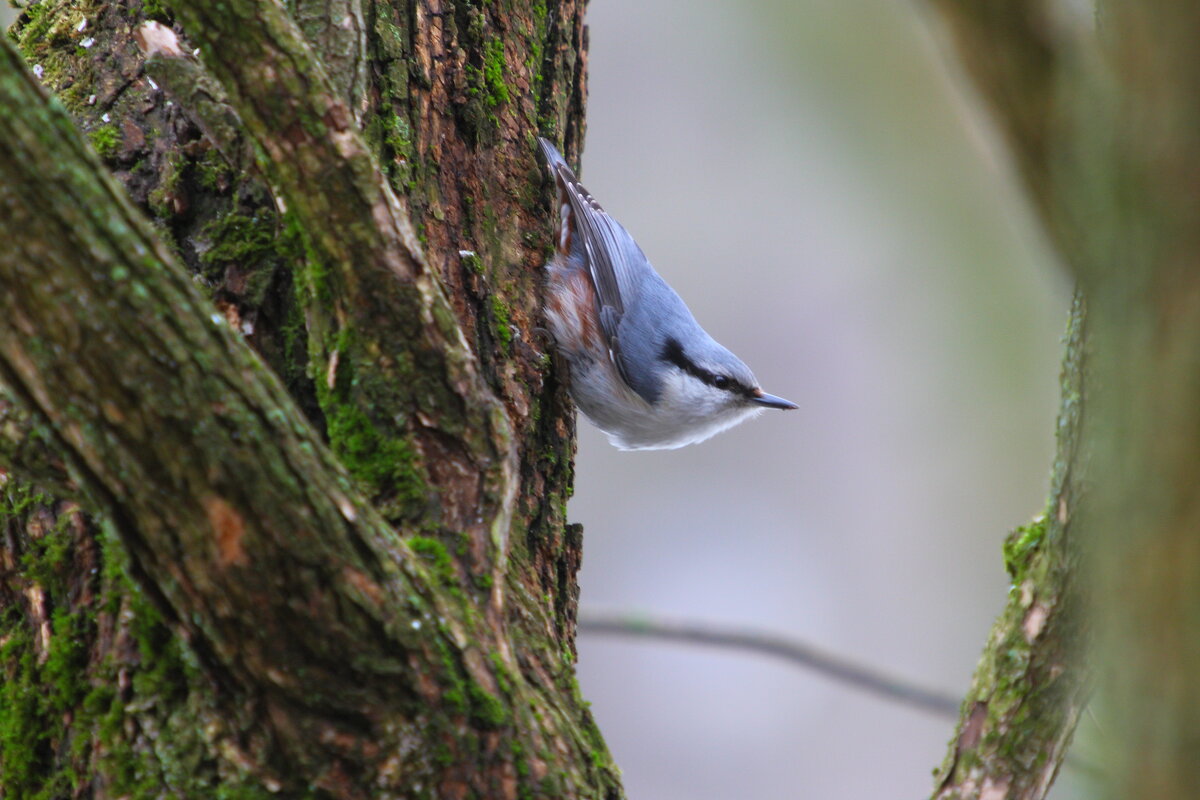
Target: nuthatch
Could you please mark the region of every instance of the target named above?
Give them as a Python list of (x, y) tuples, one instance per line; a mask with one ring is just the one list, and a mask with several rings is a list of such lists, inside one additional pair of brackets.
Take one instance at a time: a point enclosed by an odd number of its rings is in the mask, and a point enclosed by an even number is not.
[(670, 449), (700, 442), (768, 408), (796, 409), (795, 403), (764, 393), (748, 366), (704, 331), (677, 293), (659, 276), (628, 232), (601, 208), (578, 180), (552, 143), (539, 137), (540, 150), (557, 185), (557, 202), (560, 217), (555, 253), (546, 266), (549, 282), (545, 313), (554, 338), (569, 367), (571, 396), (586, 416), (620, 449)]

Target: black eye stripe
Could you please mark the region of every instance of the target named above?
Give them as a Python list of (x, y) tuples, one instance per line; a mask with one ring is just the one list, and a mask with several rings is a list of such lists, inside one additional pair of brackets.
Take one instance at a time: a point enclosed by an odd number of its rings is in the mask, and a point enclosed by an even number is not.
[(661, 354), (662, 358), (678, 367), (685, 372), (715, 388), (750, 397), (754, 394), (753, 388), (745, 386), (735, 379), (728, 376), (715, 374), (700, 367), (688, 358), (678, 340), (670, 337), (664, 345)]

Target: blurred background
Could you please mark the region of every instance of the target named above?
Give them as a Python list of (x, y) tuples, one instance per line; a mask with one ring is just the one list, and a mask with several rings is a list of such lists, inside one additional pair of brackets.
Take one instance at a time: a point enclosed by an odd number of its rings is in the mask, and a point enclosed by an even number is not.
[[(590, 94), (582, 179), (608, 211), (625, 224), (710, 333), (749, 363), (766, 390), (799, 403), (799, 412), (769, 412), (704, 444), (676, 451), (621, 453), (582, 420), (572, 520), (585, 524), (581, 604), (739, 624), (791, 634), (934, 688), (962, 695), (1008, 587), (1000, 549), (1005, 533), (1042, 509), (1052, 455), (1058, 363), (1070, 288), (1032, 223), (996, 138), (936, 40), (933, 23), (910, 4), (873, 0), (593, 0), (590, 6)], [(580, 635), (580, 682), (635, 800), (927, 797), (953, 731), (953, 723), (869, 697), (762, 656), (644, 640)], [(1055, 798), (1075, 797), (1069, 776), (1055, 788)]]

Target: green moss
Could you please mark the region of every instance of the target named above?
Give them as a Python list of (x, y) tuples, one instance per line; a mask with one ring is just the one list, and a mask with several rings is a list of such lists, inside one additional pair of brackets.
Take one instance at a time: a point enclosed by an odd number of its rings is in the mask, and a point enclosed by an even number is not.
[(32, 639), (26, 630), (17, 628), (4, 631), (6, 640), (0, 651), (3, 681), (0, 687), (0, 784), (15, 797), (50, 797), (54, 787), (46, 785), (51, 736), (57, 726), (46, 725)]
[(78, 679), (86, 670), (88, 653), (86, 643), (90, 635), (89, 629), (94, 623), (94, 619), (87, 612), (73, 612), (60, 606), (53, 613), (51, 623), (52, 635), (45, 662), (42, 667), (42, 678), (47, 687), (44, 700), (49, 710), (56, 714), (65, 714), (74, 708), (83, 698), (86, 693), (86, 686)]
[(404, 495), (404, 502), (416, 504), (425, 502), (426, 483), (419, 477), (419, 456), (410, 441), (385, 435), (362, 410), (348, 403), (328, 401), (329, 393), (321, 392), (326, 399), (322, 404), (331, 446), (341, 462), (354, 477), (375, 489), (390, 488)]
[(508, 709), (500, 699), (492, 695), (475, 683), (469, 683), (469, 690), (471, 705), (471, 716), (477, 723), (486, 728), (496, 729), (508, 724), (510, 717)]
[(511, 715), (503, 700), (493, 695), (468, 677), (464, 672), (459, 661), (452, 653), (450, 648), (439, 636), (435, 642), (442, 661), (442, 678), (449, 684), (443, 693), (443, 699), (452, 711), (468, 715), (481, 728), (496, 729), (506, 726), (511, 720)]
[[(130, 708), (115, 690), (117, 666), (109, 662), (101, 666), (96, 681), (79, 706), (88, 717), (83, 722), (100, 745), (99, 765), (107, 778), (112, 796), (147, 797), (161, 795), (165, 779), (187, 796), (211, 795), (210, 784), (202, 773), (190, 765), (182, 768), (177, 759), (199, 745), (194, 739), (200, 735), (194, 728), (194, 714), (181, 706), (187, 696), (187, 687), (200, 679), (198, 669), (180, 641), (139, 588), (127, 575), (127, 555), (111, 530), (100, 535), (103, 583), (102, 606), (111, 613), (118, 613), (138, 651), (136, 667), (125, 666), (138, 709)], [(151, 713), (154, 726), (163, 732), (158, 745), (149, 749), (128, 740), (126, 732), (131, 714), (140, 728), (147, 723), (139, 716)]]
[[(544, 0), (537, 0), (533, 5), (533, 28), (528, 40), (526, 67), (532, 76), (532, 88), (534, 96), (540, 100), (544, 83), (543, 65), (544, 61), (544, 45), (547, 34), (548, 11)], [(537, 122), (533, 118), (530, 122)]]
[(413, 141), (412, 127), (407, 119), (389, 108), (369, 118), (365, 126), (364, 136), (376, 151), (394, 187), (402, 191), (409, 191), (416, 187), (414, 162), (416, 151)]
[(497, 294), (492, 294), (491, 299), (491, 304), (493, 327), (493, 333), (501, 348), (506, 354), (510, 352), (512, 337), (511, 319), (508, 307)]
[(464, 64), (463, 71), (467, 88), (467, 101), (458, 106), (457, 111), (460, 120), (475, 139), (480, 141), (495, 134), (499, 127), (498, 109), (512, 98), (512, 91), (504, 79), (506, 67), (503, 38), (495, 36), (484, 39), (482, 14), (473, 19), (479, 22), (468, 27), (467, 44), (479, 54), (478, 66), (472, 63)]
[(35, 48), (45, 43), (56, 20), (57, 6), (48, 0), (44, 0), (24, 9), (24, 24), (12, 30), (11, 34), (17, 41), (23, 54), (27, 56), (32, 55)]
[(1018, 527), (1007, 536), (1003, 546), (1005, 566), (1015, 584), (1021, 584), (1033, 556), (1046, 535), (1045, 516), (1039, 516), (1027, 525)]
[(498, 37), (490, 37), (484, 45), (482, 74), (487, 91), (486, 100), (489, 107), (495, 108), (509, 101), (510, 97), (510, 90), (504, 80), (504, 73), (505, 65), (503, 40)]
[(501, 656), (498, 652), (492, 651), (489, 655), (489, 660), (492, 665), (498, 686), (503, 693), (510, 694), (512, 690), (513, 681), (513, 677), (507, 668)]
[(439, 742), (434, 750), (433, 757), (434, 763), (442, 767), (447, 767), (454, 763), (454, 756), (448, 745), (443, 742)]
[(168, 12), (165, 8), (161, 0), (142, 0), (142, 8), (143, 12), (147, 17), (151, 17), (163, 20), (169, 20), (170, 16)]
[[(21, 574), (44, 593), (44, 607), (49, 611), (44, 644), (40, 638), (41, 625), (18, 603), (0, 609), (0, 791), (5, 797), (40, 800), (82, 796), (92, 780), (103, 786), (107, 797), (159, 797), (170, 787), (170, 796), (201, 797), (266, 798), (270, 796), (253, 777), (221, 773), (211, 760), (211, 751), (195, 721), (213, 710), (196, 708), (196, 703), (207, 702), (208, 692), (189, 693), (188, 686), (205, 685), (193, 658), (127, 574), (127, 555), (110, 530), (97, 533), (99, 571), (90, 601), (79, 595), (70, 551), (75, 535), (72, 516), (62, 514), (57, 525), (20, 540), (28, 547), (21, 557)], [(49, 513), (52, 504), (46, 497), (11, 480), (0, 495), (0, 522), (28, 531), (31, 515)], [(99, 614), (105, 614), (117, 629), (108, 635), (116, 641), (133, 643), (134, 651), (122, 643), (97, 650)], [(119, 673), (130, 681), (127, 689), (120, 689)]]
[(449, 706), (451, 710), (460, 713), (466, 713), (468, 709), (468, 693), (467, 684), (458, 661), (454, 656), (450, 648), (441, 636), (435, 636), (433, 642), (442, 663), (441, 677), (448, 685), (443, 692), (442, 699)]
[(281, 327), (283, 342), (283, 363), (281, 372), (290, 392), (295, 396), (297, 385), (306, 378), (308, 363), (308, 348), (307, 331), (300, 301), (293, 296), (286, 303), (285, 319)]
[(429, 564), (435, 577), (444, 584), (454, 586), (457, 582), (457, 573), (452, 559), (444, 544), (440, 540), (427, 537), (414, 536), (407, 540), (411, 548)]
[(0, 495), (0, 517), (14, 517), (23, 515), (29, 510), (38, 505), (48, 505), (53, 502), (52, 497), (33, 486), (17, 481), (9, 481)]
[(354, 360), (369, 357), (360, 353), (351, 329), (345, 328), (338, 333), (335, 351), (338, 362), (334, 387), (329, 387), (327, 380), (317, 380), (317, 398), (325, 417), (326, 431), (331, 448), (353, 477), (364, 484), (380, 502), (380, 509), (390, 518), (418, 519), (429, 511), (431, 492), (417, 451), (409, 436), (393, 434), (373, 420), (364, 409), (373, 392), (388, 391), (358, 379)]
[(288, 248), (277, 234), (277, 220), (272, 216), (246, 216), (233, 211), (206, 224), (202, 233), (212, 244), (199, 256), (208, 277), (216, 277), (233, 265), (246, 274), (245, 288), (242, 293), (242, 300), (254, 306), (262, 302), (271, 283), (275, 268)]
[[(30, 619), (38, 612), (13, 604), (0, 612), (0, 744), (0, 783), (9, 797), (52, 798), (71, 795), (80, 780), (71, 761), (61, 752), (68, 741), (67, 732), (76, 708), (89, 689), (86, 681), (89, 643), (94, 636), (95, 614), (90, 607), (73, 608), (66, 604), (73, 538), (70, 515), (60, 514), (52, 527), (40, 527), (39, 534), (20, 538), (26, 549), (20, 556), (20, 574), (41, 594), (41, 613), (49, 613), (49, 620)], [(32, 487), (10, 480), (0, 499), (0, 523), (29, 531), (32, 520), (48, 521), (55, 501)]]
[(228, 188), (232, 177), (232, 171), (228, 163), (222, 155), (216, 149), (209, 149), (204, 154), (194, 165), (196, 177), (201, 186), (213, 192), (221, 192)]
[[(29, 4), (8, 32), (9, 38), (15, 42), (27, 62), (38, 65), (41, 70), (40, 82), (53, 92), (68, 110), (76, 114), (83, 110), (88, 96), (94, 92), (96, 83), (92, 61), (93, 52), (77, 45), (80, 37), (76, 29), (80, 21), (96, 13), (95, 5), (88, 3), (68, 3), (63, 0), (42, 0), (35, 4)], [(95, 116), (91, 113), (83, 116)]]
[(385, 118), (386, 124), (384, 140), (386, 145), (392, 149), (394, 159), (406, 164), (411, 163), (414, 152), (414, 148), (412, 140), (412, 130), (408, 120), (392, 112)]
[(109, 123), (93, 130), (88, 133), (88, 138), (98, 155), (103, 159), (108, 160), (115, 156), (121, 140), (121, 134), (115, 124)]
[(212, 239), (212, 246), (201, 255), (201, 261), (208, 265), (227, 262), (256, 263), (274, 252), (275, 233), (274, 220), (256, 217), (249, 217), (235, 213), (231, 213), (213, 220), (204, 227), (204, 234)]
[[(184, 171), (184, 164), (182, 155), (173, 153), (169, 155), (158, 184), (149, 194), (147, 200), (154, 215), (161, 219), (168, 219), (174, 216), (172, 198), (176, 196), (179, 191)], [(160, 226), (160, 234), (165, 231)]]
[[(525, 755), (524, 747), (520, 741), (513, 739), (511, 746), (511, 751), (513, 755), (514, 766), (519, 777), (524, 778), (530, 774), (530, 767)], [(523, 785), (521, 786), (528, 791), (530, 787)]]
[[(148, 797), (161, 795), (165, 782), (186, 796), (211, 796), (211, 781), (179, 766), (178, 755), (192, 752), (196, 743), (187, 740), (186, 730), (195, 730), (194, 715), (186, 710), (176, 713), (187, 687), (199, 678), (177, 639), (163, 623), (158, 614), (125, 575), (125, 554), (110, 533), (99, 535), (101, 570), (99, 578), (100, 594), (94, 605), (72, 608), (64, 604), (65, 586), (47, 594), (47, 604), (56, 604), (50, 620), (50, 636), (40, 665), (32, 637), (19, 614), (0, 636), (5, 643), (0, 649), (0, 780), (7, 796), (42, 799), (74, 796), (92, 775), (99, 776), (111, 796)], [(96, 632), (96, 612), (115, 617), (138, 651), (136, 660), (125, 660), (121, 668), (130, 679), (135, 711), (116, 689), (118, 668), (111, 655), (99, 664), (90, 663)], [(136, 716), (135, 728), (146, 731), (148, 722), (163, 734), (149, 748), (144, 740), (135, 745), (128, 739), (129, 715)], [(85, 764), (92, 772), (85, 777), (76, 770)]]
[(484, 266), (482, 261), (474, 251), (462, 251), (461, 260), (464, 266), (473, 273), (477, 275), (484, 275)]
[(331, 294), (329, 285), (328, 266), (321, 258), (312, 243), (311, 239), (303, 228), (295, 215), (289, 212), (285, 216), (285, 234), (294, 244), (298, 253), (302, 253), (303, 257), (295, 258), (292, 262), (295, 266), (293, 277), (298, 301), (302, 309), (312, 302), (327, 306), (331, 301)]

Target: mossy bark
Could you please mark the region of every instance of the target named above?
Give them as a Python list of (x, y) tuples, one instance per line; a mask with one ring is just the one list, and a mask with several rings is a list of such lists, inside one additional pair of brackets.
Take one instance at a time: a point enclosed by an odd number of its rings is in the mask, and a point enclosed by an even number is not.
[(947, 756), (936, 774), (936, 800), (965, 800), (969, 798), (1042, 798), (1049, 790), (1066, 755), (1079, 718), (1090, 697), (1089, 673), (1082, 664), (1089, 630), (1084, 612), (1085, 596), (1079, 585), (1081, 552), (1079, 506), (1086, 496), (1085, 382), (1088, 370), (1086, 308), (1082, 296), (1076, 295), (1071, 311), (1061, 378), (1062, 398), (1056, 430), (1057, 448), (1046, 510), (1029, 524), (1012, 531), (1004, 546), (1005, 563), (1012, 580), (1007, 606), (994, 625), (962, 706), (959, 722)]
[[(425, 2), (230, 4), (44, 1), (23, 12), (13, 39), (75, 119), (51, 104), (13, 50), (4, 48), (0, 90), (7, 113), (0, 125), (0, 230), (8, 246), (0, 256), (0, 378), (13, 395), (1, 407), (7, 528), (0, 596), (0, 666), (7, 680), (0, 715), (0, 779), (8, 796), (620, 797), (619, 780), (573, 679), (579, 531), (564, 522), (574, 444), (571, 411), (538, 333), (539, 267), (548, 245), (548, 202), (532, 146), (536, 132), (560, 136), (577, 153), (582, 136), (585, 58), (582, 2), (443, 5)], [(147, 46), (146, 15), (180, 36), (177, 49)]]

